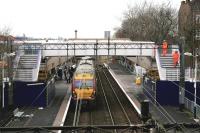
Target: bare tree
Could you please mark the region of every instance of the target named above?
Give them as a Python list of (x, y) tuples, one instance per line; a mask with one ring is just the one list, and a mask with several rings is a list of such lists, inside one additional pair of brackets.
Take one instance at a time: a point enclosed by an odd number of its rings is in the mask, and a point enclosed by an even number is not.
[(0, 35), (3, 35), (8, 36), (11, 32), (11, 28), (7, 26), (2, 27), (4, 28), (0, 28)]
[(123, 21), (122, 22), (121, 27), (116, 30), (116, 32), (115, 36), (118, 37), (127, 37), (131, 39), (132, 40), (146, 40), (153, 41), (157, 43), (161, 42), (162, 40), (167, 38), (169, 31), (177, 31), (177, 11), (171, 7), (170, 3), (166, 4), (157, 5), (149, 4), (145, 2), (140, 6), (136, 5), (136, 6), (130, 8), (125, 12)]

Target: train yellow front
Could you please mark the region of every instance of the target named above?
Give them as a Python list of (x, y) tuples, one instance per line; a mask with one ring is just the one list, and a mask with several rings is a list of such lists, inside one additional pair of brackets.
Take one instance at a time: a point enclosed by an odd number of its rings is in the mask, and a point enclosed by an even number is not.
[(94, 67), (93, 62), (90, 58), (83, 58), (79, 63), (74, 74), (72, 85), (72, 96), (73, 100), (83, 100), (88, 101), (95, 100), (96, 96), (96, 80), (95, 71)]

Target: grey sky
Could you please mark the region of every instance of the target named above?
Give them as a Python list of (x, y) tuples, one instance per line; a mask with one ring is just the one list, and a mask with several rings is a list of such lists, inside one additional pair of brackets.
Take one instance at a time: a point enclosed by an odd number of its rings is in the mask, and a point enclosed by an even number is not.
[[(0, 29), (4, 26), (12, 27), (12, 34), (17, 35), (22, 35), (23, 33), (27, 36), (38, 37), (61, 37), (70, 38), (74, 37), (74, 30), (77, 29), (78, 31), (78, 37), (86, 37), (84, 38), (98, 37), (99, 38), (103, 36), (105, 30), (109, 30), (113, 33), (113, 28), (120, 26), (121, 20), (124, 12), (129, 5), (139, 4), (143, 2), (144, 0), (90, 0), (0, 0), (1, 5), (0, 12)], [(178, 9), (182, 0), (172, 0), (171, 3), (173, 7)], [(146, 0), (147, 2), (160, 3), (165, 2), (169, 2), (169, 0)]]

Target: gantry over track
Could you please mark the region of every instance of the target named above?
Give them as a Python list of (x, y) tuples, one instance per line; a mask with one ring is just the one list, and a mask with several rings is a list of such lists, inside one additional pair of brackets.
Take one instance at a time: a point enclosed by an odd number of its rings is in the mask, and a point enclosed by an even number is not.
[(118, 39), (111, 39), (105, 40), (107, 39), (78, 39), (74, 40), (70, 39), (72, 40), (60, 41), (47, 41), (49, 42), (43, 41), (32, 41), (18, 42), (14, 44), (17, 48), (17, 49), (24, 50), (37, 49), (41, 49), (43, 54), (43, 56), (78, 56), (105, 55), (115, 55), (122, 56), (120, 55), (127, 56), (154, 56), (155, 54), (155, 49), (156, 47), (154, 42), (140, 41), (132, 41), (125, 39), (120, 40)]

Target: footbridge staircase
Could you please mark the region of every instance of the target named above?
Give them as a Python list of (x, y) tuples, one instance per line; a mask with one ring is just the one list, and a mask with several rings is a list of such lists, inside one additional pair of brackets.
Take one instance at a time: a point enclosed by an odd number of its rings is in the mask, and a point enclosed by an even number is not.
[(38, 80), (39, 68), (40, 68), (41, 58), (41, 50), (39, 49), (30, 49), (26, 50), (18, 50), (17, 53), (14, 65), (14, 70), (15, 68), (14, 75), (14, 81), (18, 81), (33, 82)]
[(162, 55), (162, 49), (158, 48), (156, 50), (156, 61), (159, 74), (160, 80), (178, 81), (179, 81), (180, 75), (180, 64), (179, 62), (177, 66), (174, 66), (172, 54), (173, 52), (178, 51), (178, 46), (176, 45), (172, 45), (170, 49), (168, 49), (168, 51), (166, 55)]

